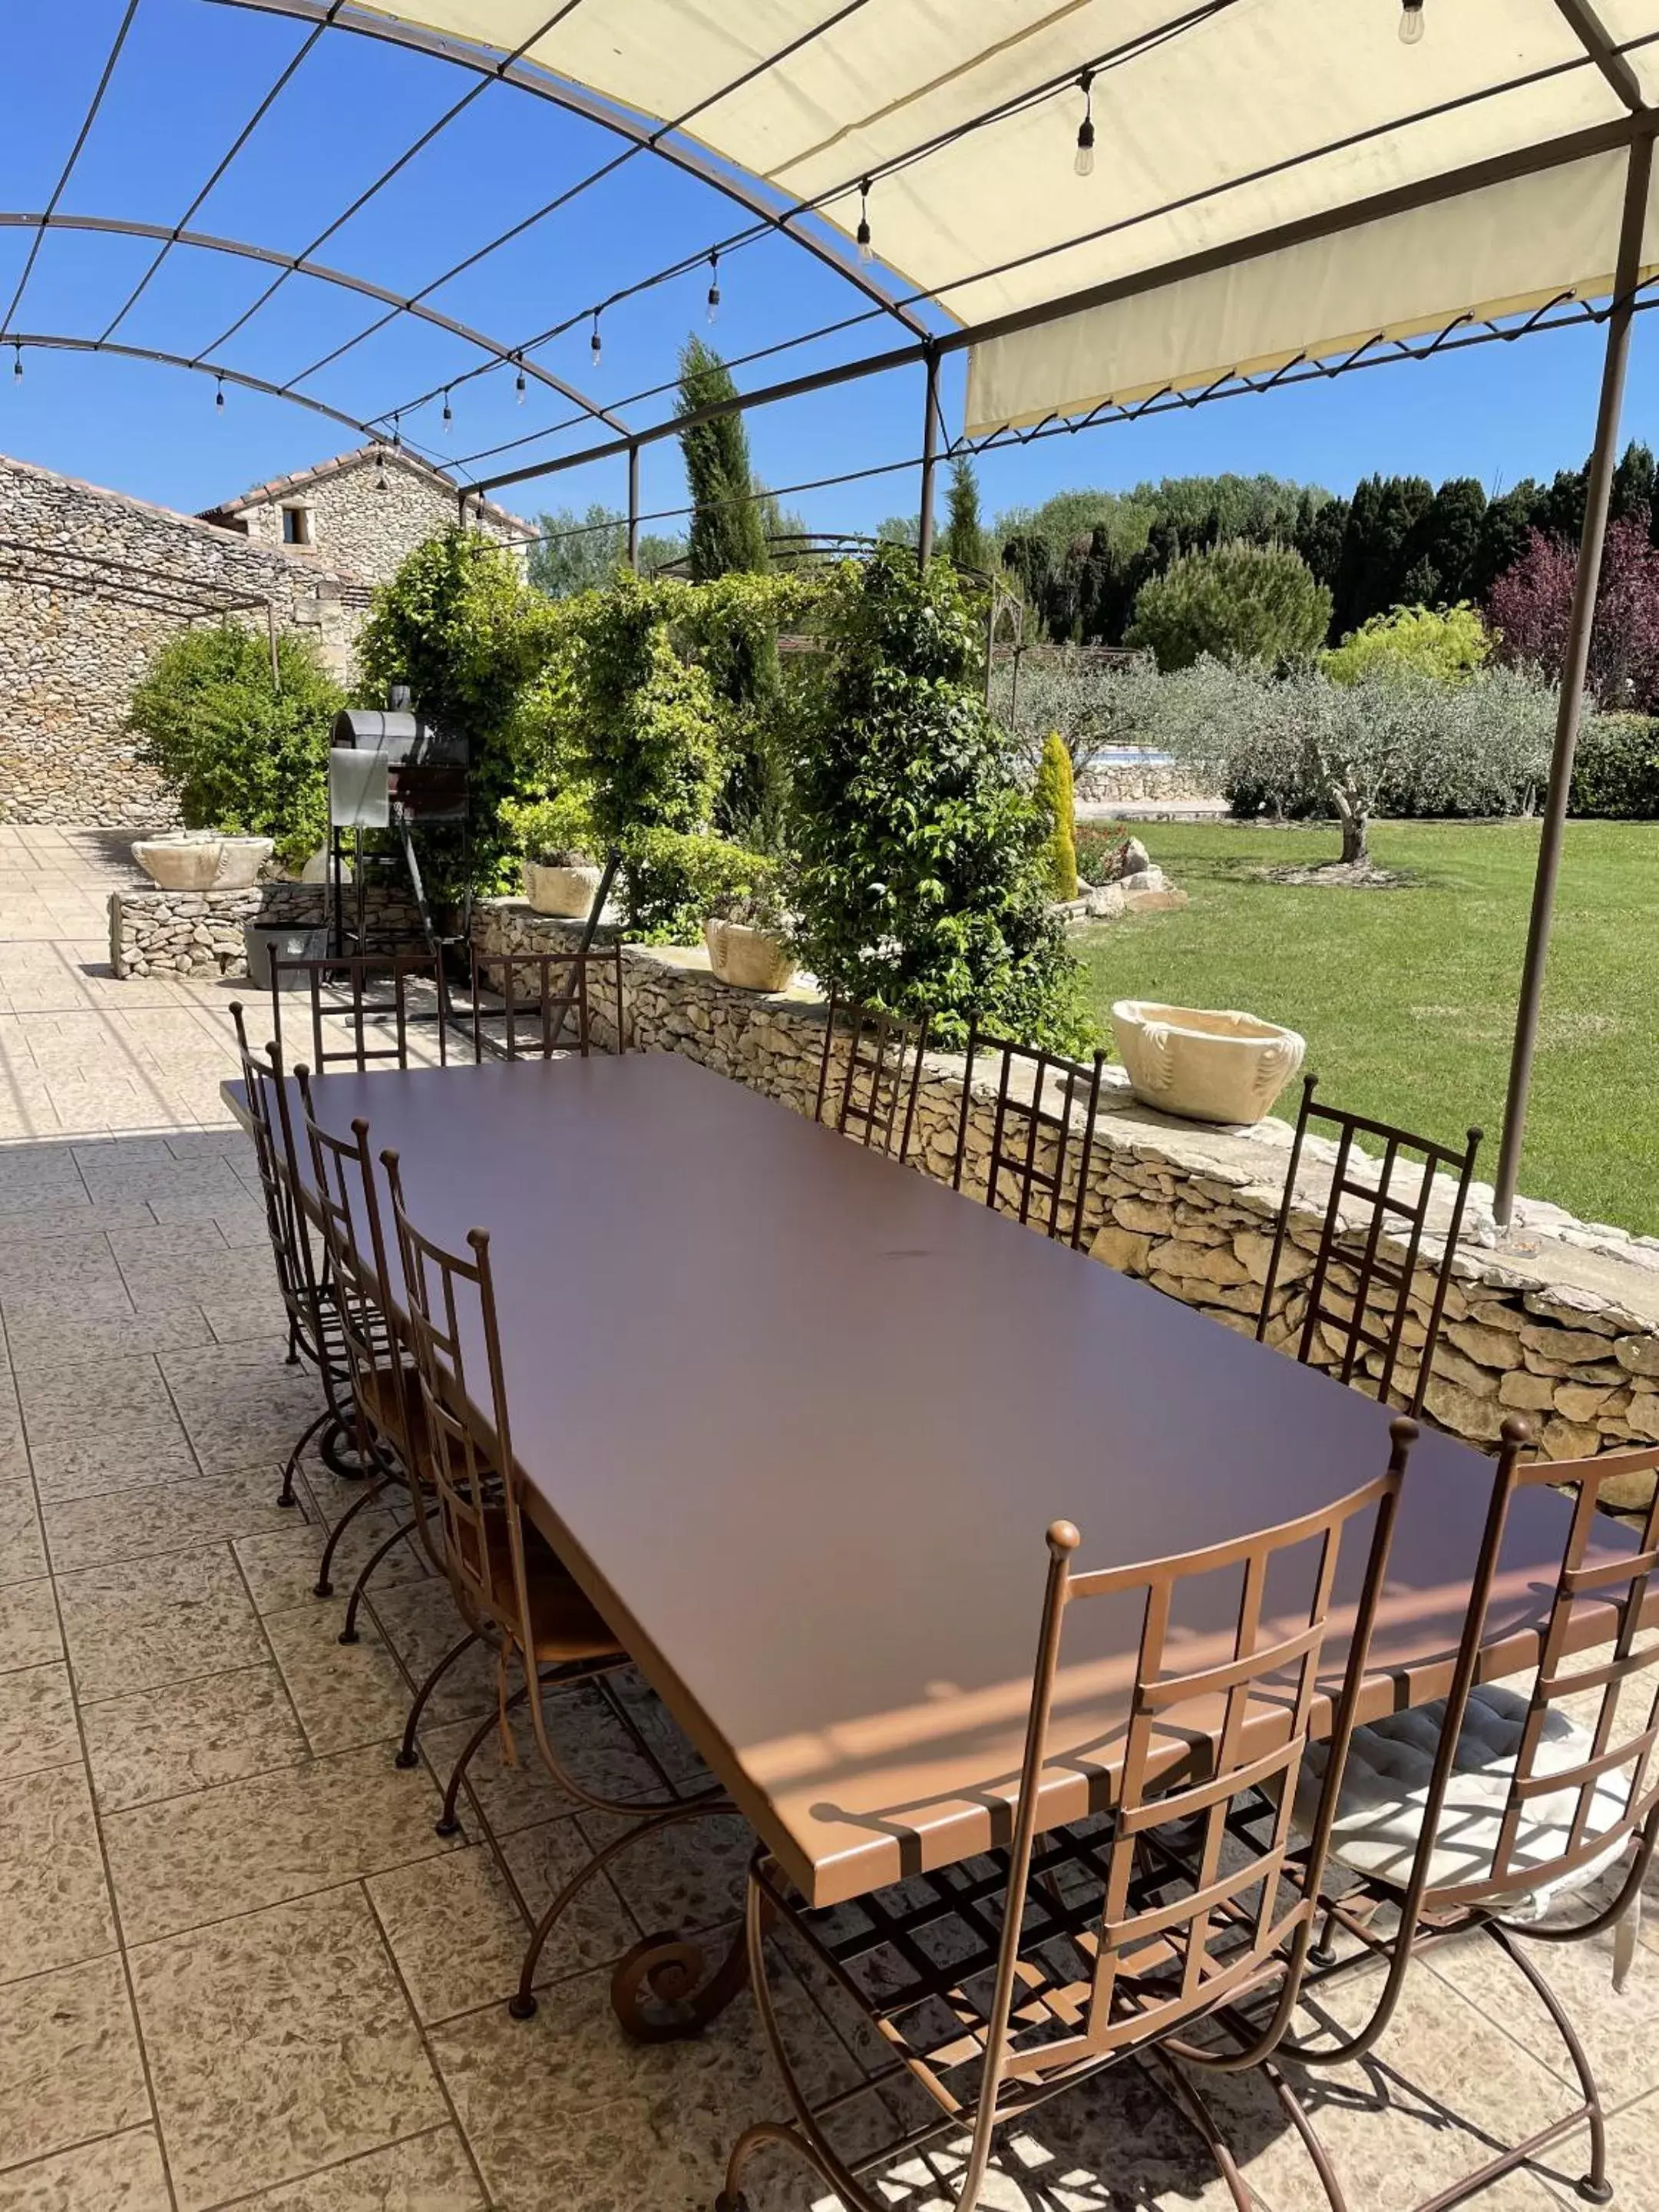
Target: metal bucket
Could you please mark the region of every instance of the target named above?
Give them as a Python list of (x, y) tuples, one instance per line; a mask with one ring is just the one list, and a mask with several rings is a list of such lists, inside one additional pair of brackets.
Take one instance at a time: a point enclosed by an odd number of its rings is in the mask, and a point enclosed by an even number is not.
[[(248, 979), (256, 990), (269, 991), (272, 988), (271, 963), (273, 957), (281, 960), (317, 959), (327, 957), (328, 933), (325, 927), (284, 927), (247, 922), (243, 925)], [(284, 989), (304, 988), (304, 977), (296, 972), (283, 977)]]

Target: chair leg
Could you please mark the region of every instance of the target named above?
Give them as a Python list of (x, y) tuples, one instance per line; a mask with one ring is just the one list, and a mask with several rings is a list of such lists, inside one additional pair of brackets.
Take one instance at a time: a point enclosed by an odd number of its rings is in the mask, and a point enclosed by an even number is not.
[(1598, 2086), (1588, 2056), (1571, 2021), (1543, 1974), (1502, 1929), (1487, 1923), (1485, 1930), (1521, 1972), (1551, 2017), (1566, 2048), (1579, 2081), (1590, 2138), (1589, 2169), (1575, 2185), (1578, 2195), (1588, 2203), (1602, 2206), (1611, 2201), (1614, 2192), (1607, 2178), (1605, 2119)]
[(292, 1450), (286, 1464), (277, 1504), (283, 1508), (292, 1508), (295, 1504), (295, 1482), (300, 1462), (306, 1447), (328, 1421), (334, 1418), (331, 1408), (325, 1407), (301, 1435)]
[(327, 1540), (314, 1587), (314, 1595), (321, 1600), (332, 1595), (331, 1568), (336, 1551), (342, 1537), (353, 1521), (375, 1498), (387, 1488), (392, 1479), (389, 1474), (383, 1474), (366, 1486), (335, 1525)]
[(478, 1640), (478, 1632), (473, 1629), (442, 1656), (428, 1674), (417, 1692), (407, 1718), (402, 1744), (393, 1763), (401, 1769), (413, 1768), (418, 1762), (416, 1743), (419, 1723), (434, 1689), (452, 1665)]
[[(1203, 2138), (1238, 2212), (1255, 2212), (1255, 2201), (1202, 2097), (1171, 2057), (1154, 2048), (1146, 2054), (1171, 2104)], [(1340, 2191), (1332, 2196), (1334, 2176), (1326, 2189), (1334, 2212), (1346, 2212)], [(1323, 2179), (1327, 2172), (1322, 2146), (1315, 2160)]]
[(298, 1364), (300, 1361), (299, 1336), (297, 1324), (290, 1318), (288, 1334), (288, 1348), (285, 1363), (290, 1366)]
[(375, 1569), (396, 1545), (414, 1534), (416, 1523), (411, 1520), (400, 1522), (373, 1553), (360, 1571), (349, 1598), (343, 1626), (337, 1639), (341, 1644), (350, 1645), (358, 1642), (357, 1615), (368, 1582)]
[[(481, 1721), (464, 1747), (453, 1767), (447, 1784), (441, 1814), (434, 1826), (439, 1836), (451, 1837), (460, 1832), (456, 1810), (459, 1794), (466, 1768), (490, 1731), (501, 1724), (501, 1708), (495, 1708)], [(528, 1692), (522, 1686), (509, 1696), (505, 1710), (508, 1711), (523, 1703)]]

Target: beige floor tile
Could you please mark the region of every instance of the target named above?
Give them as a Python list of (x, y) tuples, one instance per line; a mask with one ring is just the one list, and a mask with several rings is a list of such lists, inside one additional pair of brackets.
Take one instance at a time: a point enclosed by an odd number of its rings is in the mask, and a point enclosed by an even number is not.
[(0, 2163), (22, 2166), (91, 2139), (149, 2124), (150, 2112), (125, 1984), (119, 1960), (112, 1957), (0, 1988)]
[[(189, 1479), (201, 1473), (154, 1358), (127, 1358), (81, 1365), (62, 1364), (47, 1376), (25, 1376), (21, 1382), (23, 1416), (36, 1482), (43, 1502)], [(246, 1467), (262, 1455), (255, 1454), (235, 1462)]]
[[(417, 1684), (466, 1632), (447, 1583), (428, 1577), (373, 1589), (374, 1611), (384, 1634)], [(498, 1700), (497, 1664), (494, 1655), (480, 1645), (467, 1651), (448, 1671), (435, 1688), (426, 1712), (426, 1725), (435, 1731), (453, 1721), (478, 1718), (495, 1709)]]
[[(301, 1433), (320, 1410), (322, 1400), (313, 1372), (304, 1366), (289, 1368), (259, 1347), (224, 1346), (205, 1351), (163, 1353), (160, 1362), (204, 1472), (283, 1462)], [(270, 1261), (259, 1254), (226, 1255), (228, 1259), (263, 1262), (264, 1274), (270, 1274)], [(193, 1294), (210, 1304), (210, 1292), (200, 1289)]]
[(398, 1771), (383, 1745), (376, 1744), (105, 1818), (104, 1832), (127, 1940), (134, 1943), (295, 1898), (457, 1847), (434, 1833), (439, 1801), (424, 1770)]
[[(1616, 1994), (1612, 1988), (1613, 1944), (1610, 1934), (1583, 1943), (1524, 1947), (1563, 2004), (1583, 2039), (1607, 2105), (1616, 2107), (1659, 2088), (1659, 1954), (1640, 1945), (1624, 1991)], [(1432, 1953), (1425, 1964), (1565, 2081), (1575, 2085), (1577, 2079), (1559, 2032), (1520, 1972), (1489, 1938), (1478, 1936)]]
[[(469, 1763), (466, 1774), (489, 1826), (498, 1838), (574, 1811), (574, 1801), (552, 1781), (541, 1760), (521, 1710), (512, 1717), (516, 1763), (509, 1763), (504, 1756), (498, 1729), (491, 1729)], [(441, 1786), (447, 1784), (451, 1769), (477, 1724), (475, 1719), (422, 1728), (420, 1745)], [(465, 1797), (461, 1800), (463, 1816), (476, 1821)]]
[[(741, 1817), (729, 1814), (696, 1818), (675, 1824), (625, 1844), (611, 1862), (611, 1880), (642, 1929), (653, 1932), (696, 1931), (725, 1924), (742, 1917), (749, 1863), (755, 1847), (755, 1833)], [(580, 1826), (596, 1846), (629, 1834), (637, 1824), (622, 1816), (582, 1813)], [(526, 1894), (537, 1902), (526, 1881)], [(514, 1838), (509, 1856), (521, 1839)]]
[(0, 1587), (39, 1577), (46, 1572), (47, 1565), (32, 1484), (15, 1477), (0, 1482)]
[(0, 1675), (15, 1668), (32, 1668), (63, 1658), (64, 1651), (52, 1583), (44, 1579), (0, 1589)]
[[(368, 1890), (421, 2018), (430, 2021), (507, 1999), (517, 1985), (531, 1929), (489, 1850), (481, 1846), (373, 1878)], [(613, 1962), (633, 1946), (640, 1933), (602, 1872), (579, 1893), (545, 1946), (538, 1966), (537, 1986), (542, 1988), (587, 1968)], [(589, 1862), (591, 1850), (574, 1821), (568, 1818), (513, 1838), (506, 1856), (530, 1911), (538, 1913), (562, 1884)]]
[(103, 1700), (84, 1708), (82, 1718), (99, 1808), (107, 1814), (306, 1762), (310, 1751), (276, 1667), (266, 1664)]
[[(278, 1509), (283, 1517), (267, 1531), (242, 1537), (234, 1547), (258, 1609), (263, 1613), (290, 1611), (304, 1604), (323, 1604), (313, 1595), (327, 1533), (325, 1527), (304, 1522), (295, 1510)], [(378, 1500), (358, 1516), (342, 1539), (331, 1569), (337, 1617), (356, 1576), (374, 1550), (388, 1537), (406, 1515), (393, 1510), (407, 1504), (403, 1492), (391, 1492), (389, 1507), (383, 1511)], [(428, 1571), (413, 1537), (395, 1547), (376, 1568), (369, 1586), (371, 1596), (401, 1582), (422, 1577)]]
[(82, 1704), (252, 1664), (267, 1656), (265, 1640), (228, 1547), (216, 1544), (137, 1563), (118, 1560), (58, 1577), (68, 1652)]
[(111, 2136), (0, 2174), (0, 2212), (172, 2212), (172, 2201), (155, 2131), (148, 2126)]
[(46, 1535), (55, 1571), (61, 1575), (112, 1561), (141, 1559), (261, 1532), (287, 1535), (299, 1516), (294, 1510), (278, 1507), (279, 1470), (264, 1466), (91, 1498), (54, 1501), (45, 1509)]
[(247, 2200), (244, 2212), (483, 2212), (485, 2201), (463, 2144), (453, 2127), (446, 2126), (325, 2169)]
[(272, 2186), (440, 2124), (447, 2117), (415, 2025), (362, 1891), (352, 1887), (264, 1911), (134, 1951), (131, 1962), (162, 2133), (180, 2212)]
[(79, 1759), (81, 1753), (67, 1667), (59, 1662), (0, 1674), (0, 1778), (17, 1777)]
[(77, 1763), (17, 1778), (0, 1795), (0, 1982), (12, 1981), (97, 1957), (116, 1948), (116, 1935), (87, 1777)]
[(7, 1317), (7, 1332), (15, 1368), (30, 1381), (47, 1380), (67, 1357), (76, 1360), (145, 1357), (161, 1351), (211, 1343), (214, 1336), (200, 1308), (193, 1304), (136, 1311), (115, 1311), (74, 1317), (70, 1326), (58, 1316), (35, 1307)]
[(338, 1642), (344, 1607), (339, 1597), (325, 1601), (309, 1597), (301, 1608), (264, 1616), (264, 1629), (312, 1750), (320, 1753), (389, 1741), (401, 1736), (412, 1697), (395, 1662), (366, 1610), (359, 1613), (358, 1642), (347, 1647)]

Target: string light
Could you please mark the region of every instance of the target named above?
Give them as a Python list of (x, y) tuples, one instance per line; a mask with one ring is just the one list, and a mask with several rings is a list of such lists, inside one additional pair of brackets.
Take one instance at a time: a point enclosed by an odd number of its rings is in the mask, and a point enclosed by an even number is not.
[(24, 376), (21, 344), (15, 342), (15, 350), (14, 365), (12, 374), (14, 383), (21, 382)]
[(223, 386), (222, 374), (217, 376), (215, 404), (216, 411), (223, 412), (226, 404)]
[(388, 489), (386, 468), (385, 446), (379, 446), (376, 450), (378, 465), (375, 488), (379, 492), (385, 492)]
[(860, 214), (855, 235), (859, 258), (861, 262), (869, 263), (874, 259), (867, 204), (871, 182), (866, 177), (860, 183)]
[(525, 403), (526, 392), (526, 380), (521, 358), (518, 362), (515, 386), (516, 404), (521, 407)]
[(1092, 118), (1091, 102), (1092, 70), (1086, 68), (1079, 75), (1079, 84), (1084, 96), (1085, 110), (1077, 134), (1073, 166), (1075, 173), (1082, 179), (1093, 174), (1095, 165), (1095, 128)]
[(707, 309), (706, 320), (712, 326), (717, 319), (721, 297), (719, 282), (719, 249), (713, 249), (709, 254), (711, 279), (707, 295)]
[(599, 326), (599, 310), (596, 308), (593, 312), (592, 325), (590, 338), (590, 353), (592, 362), (597, 366), (601, 357), (603, 346)]
[(1401, 0), (1401, 11), (1399, 26), (1399, 38), (1402, 45), (1413, 46), (1422, 41), (1425, 26), (1423, 0)]
[(451, 404), (449, 387), (445, 387), (443, 394), (443, 403), (441, 416), (442, 426), (446, 435), (450, 433), (453, 424), (453, 411)]
[(401, 452), (400, 410), (393, 414), (393, 428), (392, 447), (395, 452)]

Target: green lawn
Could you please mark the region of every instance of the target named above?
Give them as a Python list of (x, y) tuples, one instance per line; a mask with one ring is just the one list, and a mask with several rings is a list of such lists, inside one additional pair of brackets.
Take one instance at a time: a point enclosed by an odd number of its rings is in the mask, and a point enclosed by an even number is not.
[[(1535, 823), (1495, 824), (1379, 824), (1372, 833), (1373, 860), (1409, 875), (1406, 886), (1384, 891), (1293, 887), (1253, 879), (1254, 870), (1335, 858), (1336, 830), (1151, 823), (1142, 833), (1153, 857), (1191, 896), (1187, 910), (1091, 927), (1074, 934), (1103, 1030), (1113, 999), (1132, 997), (1246, 1010), (1301, 1030), (1325, 1093), (1334, 1102), (1451, 1139), (1473, 1122), (1487, 1132), (1476, 1174), (1492, 1178), (1539, 832)], [(1583, 823), (1568, 828), (1521, 1180), (1522, 1191), (1644, 1233), (1659, 1232), (1659, 825)]]

